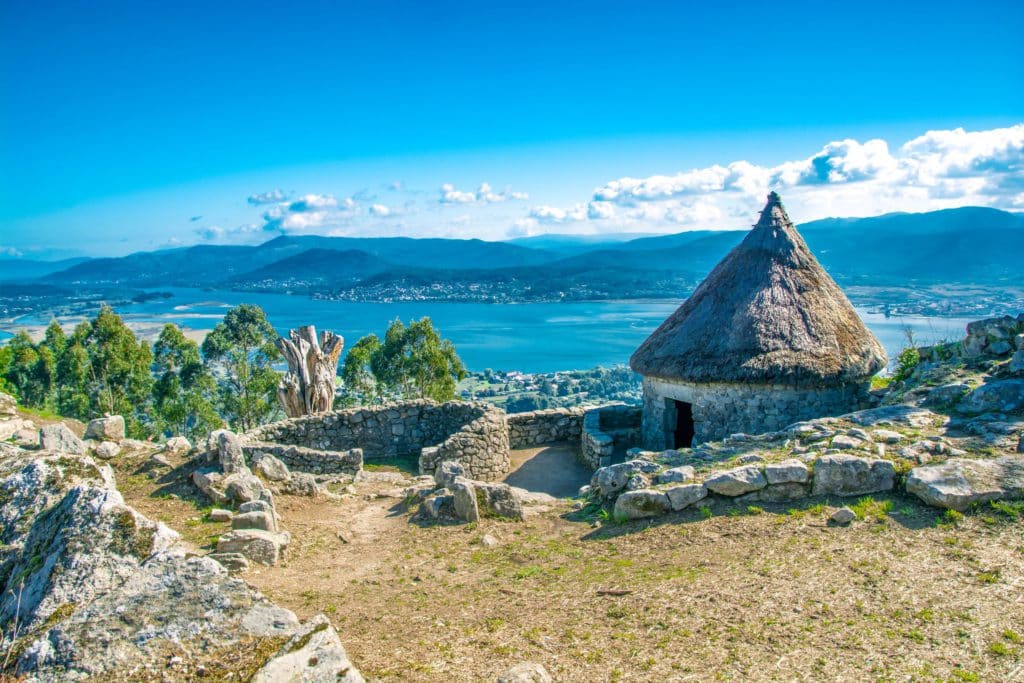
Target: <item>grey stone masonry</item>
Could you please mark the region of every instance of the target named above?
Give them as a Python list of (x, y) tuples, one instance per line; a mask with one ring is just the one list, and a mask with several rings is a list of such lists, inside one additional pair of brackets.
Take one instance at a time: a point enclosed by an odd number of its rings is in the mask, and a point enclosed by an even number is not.
[(578, 407), (549, 409), (508, 415), (510, 449), (524, 449), (559, 441), (577, 442), (580, 438), (582, 427), (582, 421), (585, 409)]
[(844, 414), (866, 406), (868, 398), (869, 381), (829, 387), (794, 388), (787, 386), (724, 383), (700, 384), (669, 381), (648, 377), (643, 379), (643, 446), (650, 451), (676, 447), (672, 441), (675, 428), (675, 400), (691, 404), (694, 427), (694, 444), (721, 439), (736, 433), (758, 434), (778, 430), (801, 420)]
[(634, 445), (640, 441), (641, 407), (621, 404), (614, 404), (589, 410), (584, 414), (580, 445), (580, 457), (585, 464), (594, 469), (609, 465), (617, 445), (623, 449)]
[(354, 451), (361, 451), (361, 460), (370, 461), (399, 457), (418, 457), (422, 474), (431, 474), (437, 463), (447, 460), (463, 463), (473, 479), (488, 480), (500, 477), (509, 470), (509, 429), (505, 412), (486, 403), (454, 401), (440, 404), (430, 400), (417, 400), (384, 405), (341, 410), (330, 413), (289, 419), (260, 427), (245, 435), (250, 448), (289, 446), (300, 447), (293, 451), (267, 450), (293, 470), (326, 473), (324, 456), (335, 456), (333, 467), (347, 467), (355, 461)]
[(254, 465), (267, 455), (277, 458), (291, 470), (316, 474), (355, 474), (362, 469), (363, 457), (361, 449), (352, 449), (345, 451), (326, 451), (297, 446), (285, 445), (263, 442), (249, 442), (243, 445), (243, 451), (248, 462)]

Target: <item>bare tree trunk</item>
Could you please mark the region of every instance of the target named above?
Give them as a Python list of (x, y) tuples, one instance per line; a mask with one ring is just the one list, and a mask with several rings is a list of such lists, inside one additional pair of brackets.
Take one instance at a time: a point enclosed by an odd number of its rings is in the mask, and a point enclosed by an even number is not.
[(279, 338), (276, 344), (288, 363), (289, 369), (278, 386), (277, 395), (286, 414), (290, 417), (295, 417), (331, 411), (333, 406), (336, 373), (338, 361), (344, 345), (343, 337), (332, 332), (324, 331), (317, 337), (315, 327), (310, 325), (289, 331), (289, 339)]

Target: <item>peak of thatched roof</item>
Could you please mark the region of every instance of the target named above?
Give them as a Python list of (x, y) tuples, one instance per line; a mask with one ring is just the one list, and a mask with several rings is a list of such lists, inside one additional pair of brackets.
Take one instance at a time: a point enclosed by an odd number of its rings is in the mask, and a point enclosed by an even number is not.
[(869, 377), (884, 367), (887, 360), (882, 346), (866, 327), (842, 291), (813, 256), (789, 218), (778, 194), (772, 191), (755, 227), (712, 271), (687, 300), (634, 352), (629, 364), (638, 373), (656, 378), (697, 382), (738, 382), (775, 383), (796, 386), (818, 386)]

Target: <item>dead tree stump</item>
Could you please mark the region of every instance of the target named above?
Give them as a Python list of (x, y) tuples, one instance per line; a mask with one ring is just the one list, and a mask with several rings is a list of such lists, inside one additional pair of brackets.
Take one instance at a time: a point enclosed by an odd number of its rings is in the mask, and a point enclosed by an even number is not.
[(337, 366), (344, 342), (343, 337), (328, 331), (321, 332), (318, 340), (314, 325), (308, 325), (289, 331), (289, 339), (279, 338), (276, 343), (288, 364), (289, 369), (282, 379), (277, 390), (278, 399), (289, 418), (332, 411), (333, 405)]

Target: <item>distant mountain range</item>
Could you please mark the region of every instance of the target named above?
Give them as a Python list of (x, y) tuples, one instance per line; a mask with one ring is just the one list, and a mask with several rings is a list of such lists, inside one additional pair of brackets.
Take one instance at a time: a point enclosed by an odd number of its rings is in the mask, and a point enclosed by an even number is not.
[[(9, 260), (0, 262), (0, 281), (45, 283), (70, 288), (109, 287), (193, 287), (288, 291), (359, 300), (392, 300), (406, 298), (473, 299), (498, 301), (661, 297), (685, 295), (745, 234), (744, 230), (695, 231), (659, 236), (614, 235), (598, 236), (547, 235), (496, 243), (477, 240), (282, 236), (258, 246), (198, 246), (132, 254), (124, 257), (52, 262)], [(799, 226), (810, 247), (833, 276), (843, 285), (976, 284), (1024, 283), (1024, 215), (985, 208), (969, 207), (917, 214), (895, 213), (872, 218), (829, 218)]]

